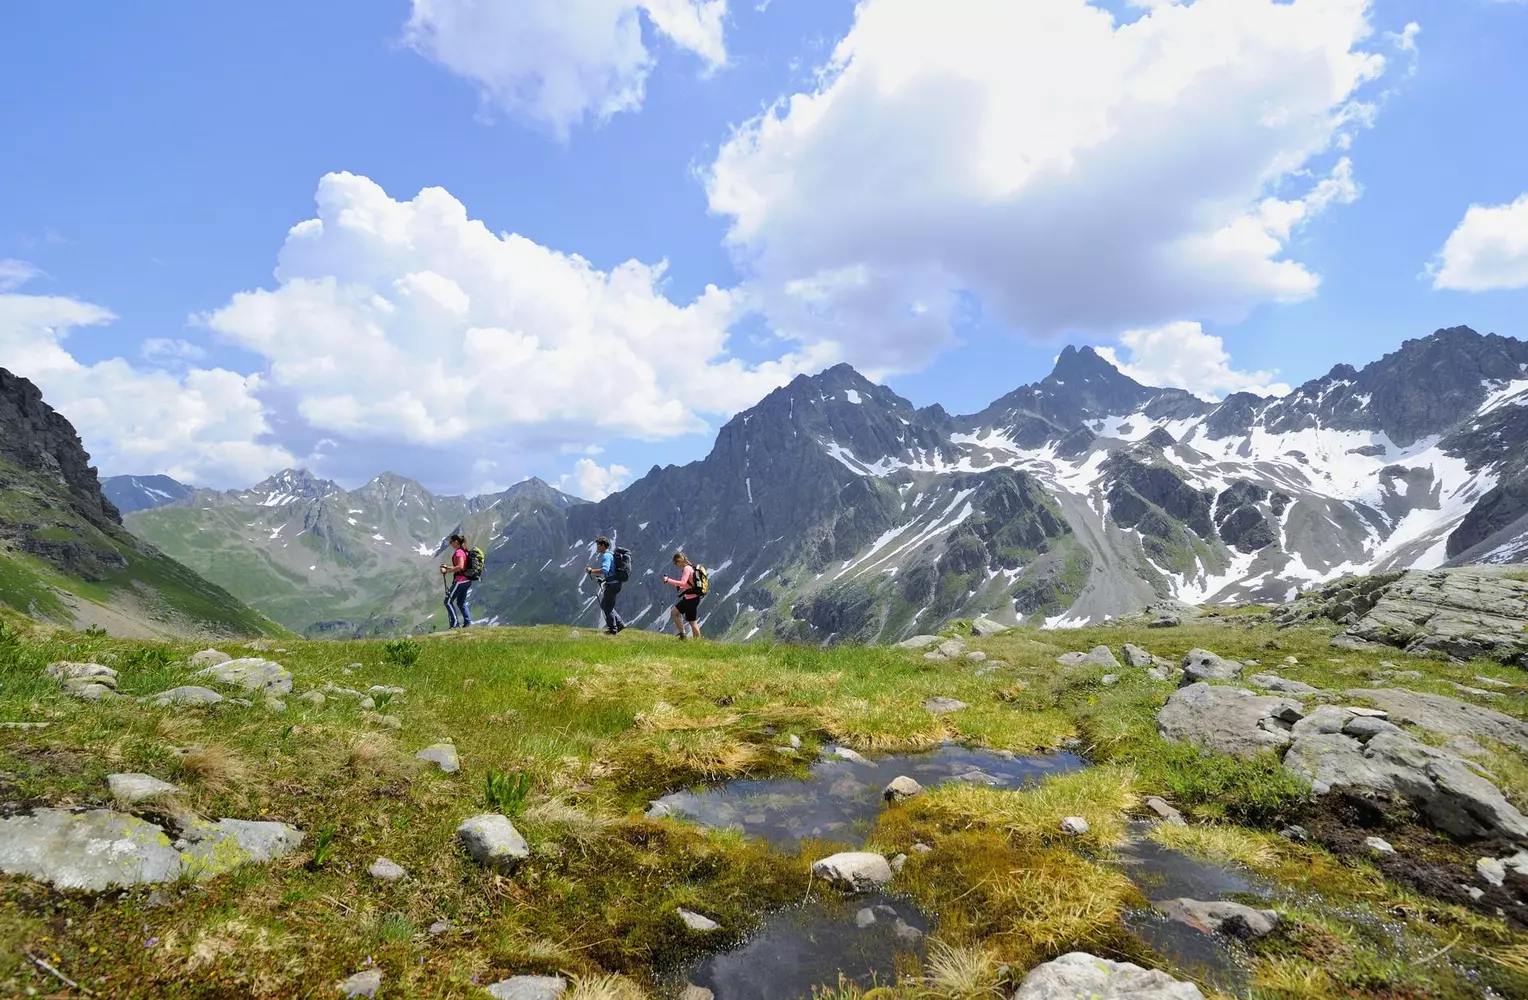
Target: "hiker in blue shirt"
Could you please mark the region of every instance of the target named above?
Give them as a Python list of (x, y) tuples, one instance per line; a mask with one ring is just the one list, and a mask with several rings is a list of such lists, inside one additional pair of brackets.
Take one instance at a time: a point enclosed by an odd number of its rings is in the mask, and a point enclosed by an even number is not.
[(604, 617), (606, 634), (614, 635), (625, 629), (627, 625), (615, 610), (615, 604), (623, 583), (629, 575), (630, 555), (623, 548), (612, 553), (610, 539), (600, 535), (595, 542), (597, 552), (596, 564), (586, 568), (586, 574), (600, 581), (601, 587), (599, 606)]

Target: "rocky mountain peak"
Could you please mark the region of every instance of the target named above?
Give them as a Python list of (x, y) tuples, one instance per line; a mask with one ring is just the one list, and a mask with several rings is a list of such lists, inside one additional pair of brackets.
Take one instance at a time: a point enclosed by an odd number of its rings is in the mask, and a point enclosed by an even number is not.
[(75, 510), (88, 521), (100, 527), (121, 525), (120, 513), (103, 495), (97, 473), (72, 425), (43, 400), (41, 391), (30, 381), (0, 367), (0, 460), (57, 485), (66, 491)]
[(295, 499), (315, 499), (337, 492), (341, 492), (340, 487), (334, 482), (316, 477), (306, 469), (292, 469), (288, 468), (271, 476), (252, 487), (248, 492), (267, 495), (271, 497), (291, 497)]

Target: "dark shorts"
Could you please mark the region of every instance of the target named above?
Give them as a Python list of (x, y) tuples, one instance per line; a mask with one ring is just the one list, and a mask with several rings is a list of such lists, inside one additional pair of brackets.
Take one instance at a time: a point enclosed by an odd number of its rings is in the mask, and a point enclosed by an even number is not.
[(684, 620), (692, 623), (696, 620), (697, 610), (701, 599), (701, 595), (687, 595), (679, 598), (675, 606)]

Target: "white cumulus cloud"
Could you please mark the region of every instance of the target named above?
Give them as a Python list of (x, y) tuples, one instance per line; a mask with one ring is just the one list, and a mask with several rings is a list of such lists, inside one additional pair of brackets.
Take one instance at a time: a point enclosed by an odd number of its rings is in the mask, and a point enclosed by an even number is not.
[(82, 365), (63, 345), (72, 329), (109, 323), (116, 319), (110, 310), (69, 297), (0, 293), (0, 355), (8, 369), (37, 383), (47, 402), (71, 421), (103, 474), (162, 472), (187, 482), (223, 485), (246, 484), (294, 461), (285, 448), (264, 442), (270, 429), (256, 394), (261, 379), (217, 368), (171, 372), (139, 369), (120, 357)]
[(555, 484), (559, 490), (592, 501), (597, 501), (621, 489), (630, 473), (629, 468), (613, 463), (608, 466), (601, 466), (591, 458), (581, 458), (575, 464), (571, 473), (561, 476)]
[(1199, 322), (1177, 321), (1156, 328), (1131, 330), (1121, 335), (1118, 342), (1129, 352), (1129, 361), (1122, 360), (1113, 346), (1094, 349), (1127, 375), (1144, 385), (1185, 389), (1203, 398), (1214, 400), (1234, 392), (1244, 391), (1262, 395), (1284, 395), (1291, 391), (1287, 384), (1276, 382), (1277, 371), (1240, 371), (1234, 368), (1221, 338), (1205, 332)]
[(562, 136), (588, 116), (600, 121), (641, 106), (646, 80), (656, 59), (643, 40), (643, 19), (676, 46), (700, 56), (710, 68), (726, 63), (723, 22), (727, 0), (412, 0), (412, 13), (405, 27), (405, 41), (420, 53), (478, 84), (484, 103), (538, 122)]
[(1146, 2), (1140, 18), (1124, 24), (1088, 0), (864, 0), (813, 91), (793, 94), (739, 129), (721, 148), (706, 177), (710, 208), (731, 221), (727, 240), (749, 277), (748, 290), (784, 334), (809, 342), (840, 340), (851, 361), (882, 370), (916, 368), (951, 339), (950, 322), (969, 295), (1008, 327), (1034, 335), (1083, 330), (1106, 333), (1191, 317), (1235, 322), (1257, 303), (1295, 301), (1314, 294), (1320, 278), (1288, 254), (1294, 231), (1327, 207), (1359, 196), (1350, 161), (1337, 155), (1373, 115), (1362, 90), (1385, 70), (1384, 58), (1363, 48), (1371, 33), (1369, 0), (1198, 0), (1194, 3)]
[(553, 451), (565, 444), (628, 436), (652, 440), (706, 429), (700, 413), (731, 413), (799, 374), (835, 361), (826, 347), (748, 366), (727, 354), (727, 330), (739, 307), (730, 293), (710, 286), (687, 304), (671, 301), (664, 291), (664, 265), (628, 261), (604, 272), (579, 256), (557, 252), (516, 234), (494, 234), (443, 188), (426, 188), (410, 201), (396, 201), (367, 177), (330, 173), (317, 187), (318, 217), (292, 227), (280, 252), (274, 288), (243, 292), (200, 320), (226, 339), (267, 359), (266, 382), (295, 402), (300, 416), (313, 428), (361, 440)]
[(1429, 268), (1434, 288), (1474, 292), (1528, 287), (1528, 192), (1509, 204), (1491, 206), (1471, 205)]

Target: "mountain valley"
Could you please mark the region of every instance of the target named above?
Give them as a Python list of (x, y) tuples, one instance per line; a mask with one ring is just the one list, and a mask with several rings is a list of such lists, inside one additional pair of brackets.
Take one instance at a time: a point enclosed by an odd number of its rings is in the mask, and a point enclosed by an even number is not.
[(714, 583), (703, 610), (710, 635), (808, 642), (892, 640), (982, 613), (1000, 621), (1063, 627), (1094, 623), (1156, 604), (1290, 601), (1301, 590), (1349, 574), (1528, 558), (1528, 343), (1456, 327), (1413, 341), (1361, 369), (1342, 364), (1280, 398), (1238, 393), (1217, 402), (1131, 380), (1090, 348), (1065, 348), (1048, 376), (964, 417), (913, 404), (844, 365), (792, 381), (725, 423), (706, 459), (659, 468), (597, 503), (581, 502), (534, 479), (492, 496), (438, 498), (410, 480), (387, 474), (352, 492), (292, 469), (246, 491), (203, 491), (127, 515), (129, 529), (290, 627), (318, 635), (369, 635), (430, 628), (440, 621), (436, 565), (445, 536), (459, 528), (489, 551), (488, 572), (472, 597), (476, 616), (495, 623), (593, 622), (595, 594), (580, 572), (599, 533), (633, 549), (636, 569), (622, 599), (623, 614), (640, 627), (662, 627), (672, 592), (658, 580), (679, 547), (709, 566)]

